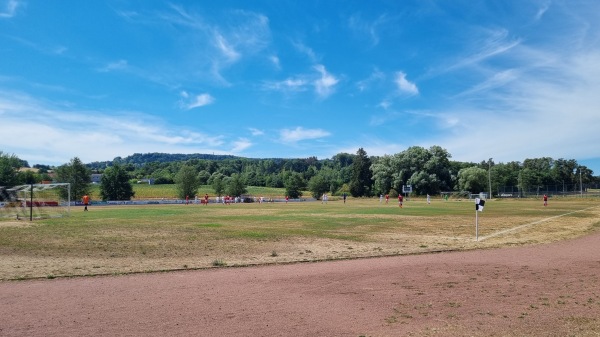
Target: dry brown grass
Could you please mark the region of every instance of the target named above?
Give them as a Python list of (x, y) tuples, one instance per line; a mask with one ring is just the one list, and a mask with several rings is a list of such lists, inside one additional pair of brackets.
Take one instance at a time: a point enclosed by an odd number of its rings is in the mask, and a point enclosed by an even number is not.
[(486, 204), (486, 211), (480, 214), (480, 242), (475, 241), (475, 213), (471, 202), (449, 202), (435, 201), (431, 206), (420, 200), (409, 201), (402, 210), (396, 204), (382, 205), (375, 200), (321, 203), (260, 204), (192, 206), (178, 205), (96, 207), (87, 212), (75, 208), (70, 218), (34, 221), (0, 220), (0, 279), (11, 279), (128, 273), (214, 267), (216, 261), (232, 266), (313, 261), (407, 254), (418, 254), (436, 251), (490, 248), (511, 245), (537, 244), (577, 237), (598, 229), (600, 221), (600, 208), (596, 200), (569, 200), (553, 201), (550, 207), (544, 209), (539, 201), (491, 201)]

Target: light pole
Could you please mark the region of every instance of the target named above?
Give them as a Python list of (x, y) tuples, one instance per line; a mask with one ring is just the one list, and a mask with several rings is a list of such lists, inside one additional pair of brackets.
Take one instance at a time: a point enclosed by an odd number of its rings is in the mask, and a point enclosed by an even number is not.
[(579, 167), (580, 183), (580, 194), (583, 199), (582, 179), (582, 172), (581, 167)]
[(577, 167), (579, 168), (575, 168), (573, 173), (576, 174), (578, 170), (579, 171), (580, 181), (580, 196), (583, 197), (582, 179), (582, 172), (581, 167)]
[(488, 164), (488, 171), (489, 189), (489, 197), (490, 199), (492, 198), (492, 194), (491, 177), (491, 164), (492, 158), (489, 158)]

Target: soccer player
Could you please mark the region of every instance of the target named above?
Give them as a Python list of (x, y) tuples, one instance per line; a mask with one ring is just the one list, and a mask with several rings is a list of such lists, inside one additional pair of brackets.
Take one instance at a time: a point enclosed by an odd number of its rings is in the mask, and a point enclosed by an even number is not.
[(85, 207), (84, 206), (84, 211), (88, 211), (88, 205), (90, 201), (90, 199), (88, 195), (87, 194), (83, 196), (82, 201)]
[(398, 197), (399, 207), (402, 208), (403, 206), (403, 198), (402, 194), (399, 194)]

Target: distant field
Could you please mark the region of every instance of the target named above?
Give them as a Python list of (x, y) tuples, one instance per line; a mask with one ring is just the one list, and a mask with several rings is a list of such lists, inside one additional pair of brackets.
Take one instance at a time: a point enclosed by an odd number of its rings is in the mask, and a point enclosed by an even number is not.
[[(158, 185), (138, 184), (132, 184), (135, 195), (134, 199), (158, 199), (162, 198), (169, 199), (173, 199), (177, 198), (177, 192), (174, 184), (162, 184)], [(248, 194), (256, 196), (263, 196), (267, 198), (280, 198), (285, 196), (285, 188), (256, 187), (254, 186), (248, 186)], [(202, 185), (198, 191), (198, 197), (206, 195), (204, 194), (209, 194), (209, 196), (214, 197), (215, 193), (212, 187), (208, 185)], [(92, 188), (90, 196), (95, 200), (100, 200), (100, 190), (99, 185), (92, 185)], [(310, 192), (304, 192), (304, 197), (310, 197)]]
[(86, 213), (82, 207), (72, 207), (71, 217), (32, 221), (0, 219), (0, 279), (22, 279), (40, 277), (110, 274), (276, 263), (281, 263), (420, 253), (447, 250), (458, 250), (541, 243), (579, 236), (600, 229), (600, 207), (597, 201), (579, 198), (551, 200), (549, 207), (542, 207), (542, 200), (490, 200), (479, 214), (479, 242), (475, 242), (475, 213), (473, 201), (443, 201), (435, 197), (430, 206), (422, 199), (409, 200), (401, 210), (394, 200), (387, 205), (376, 199), (351, 199), (345, 204), (341, 201), (319, 202), (303, 202), (223, 205), (213, 204), (207, 205), (94, 206)]

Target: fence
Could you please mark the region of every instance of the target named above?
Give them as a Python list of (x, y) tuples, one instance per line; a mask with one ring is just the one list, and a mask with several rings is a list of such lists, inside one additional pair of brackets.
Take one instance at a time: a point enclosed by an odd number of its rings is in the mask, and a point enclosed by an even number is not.
[(525, 186), (521, 188), (518, 186), (502, 186), (498, 188), (496, 197), (507, 198), (530, 197), (538, 197), (543, 195), (554, 196), (570, 196), (593, 197), (600, 197), (600, 184), (585, 184), (581, 185), (577, 184), (562, 184), (560, 185), (551, 185), (529, 186)]

